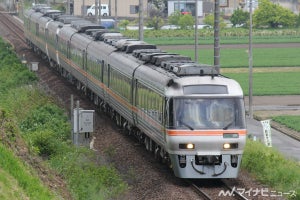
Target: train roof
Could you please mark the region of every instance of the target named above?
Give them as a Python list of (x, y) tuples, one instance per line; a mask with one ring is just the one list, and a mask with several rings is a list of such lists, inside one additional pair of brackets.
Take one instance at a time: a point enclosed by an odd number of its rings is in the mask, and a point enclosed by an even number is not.
[(59, 21), (65, 24), (71, 24), (72, 21), (75, 21), (82, 20), (82, 18), (70, 15), (59, 15), (55, 20)]
[(31, 8), (36, 12), (41, 12), (41, 10), (46, 9), (51, 9), (51, 7), (46, 4), (36, 4)]
[(87, 20), (75, 20), (77, 21), (72, 21), (71, 23), (71, 27), (75, 29), (78, 33), (82, 33), (89, 29), (102, 29), (106, 28), (100, 25), (98, 25)]
[[(193, 61), (190, 57), (181, 55), (174, 53), (169, 53), (161, 50), (156, 47), (156, 45), (146, 43), (146, 42), (135, 39), (131, 39), (123, 36), (120, 32), (109, 31), (102, 26), (81, 18), (62, 14), (54, 10), (48, 9), (46, 8), (47, 13), (53, 13), (58, 18), (56, 19), (65, 23), (66, 31), (62, 31), (67, 35), (77, 33), (85, 34), (91, 40), (97, 41), (101, 41), (108, 44), (112, 46), (112, 49), (115, 48), (116, 53), (127, 54), (125, 59), (130, 59), (134, 62), (141, 63), (161, 73), (170, 74), (167, 76), (172, 76), (174, 75), (178, 77), (189, 76), (215, 76), (219, 75), (213, 66), (204, 64), (199, 64)], [(41, 9), (44, 7), (38, 5), (36, 9)], [(66, 25), (69, 21), (71, 24), (70, 28)], [(96, 42), (95, 45), (100, 44)], [(104, 48), (100, 46), (99, 49)], [(120, 58), (117, 55), (116, 58)]]

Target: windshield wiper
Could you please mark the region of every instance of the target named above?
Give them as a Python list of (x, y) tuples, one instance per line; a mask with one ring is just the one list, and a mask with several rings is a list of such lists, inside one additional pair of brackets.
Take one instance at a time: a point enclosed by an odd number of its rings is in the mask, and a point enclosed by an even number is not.
[(224, 127), (223, 126), (223, 130), (227, 130), (233, 123), (235, 121), (232, 121), (229, 123)]
[(194, 130), (194, 128), (188, 124), (187, 124), (184, 122), (180, 120), (179, 121), (179, 122), (191, 130)]

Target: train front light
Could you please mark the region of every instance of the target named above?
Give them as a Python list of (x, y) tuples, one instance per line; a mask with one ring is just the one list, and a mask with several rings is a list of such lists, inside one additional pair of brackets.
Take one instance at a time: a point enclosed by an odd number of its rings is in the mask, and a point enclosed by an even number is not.
[(223, 149), (237, 149), (238, 147), (238, 143), (224, 143), (223, 145)]
[(194, 149), (195, 147), (195, 145), (191, 143), (186, 143), (188, 144), (179, 144), (179, 149)]

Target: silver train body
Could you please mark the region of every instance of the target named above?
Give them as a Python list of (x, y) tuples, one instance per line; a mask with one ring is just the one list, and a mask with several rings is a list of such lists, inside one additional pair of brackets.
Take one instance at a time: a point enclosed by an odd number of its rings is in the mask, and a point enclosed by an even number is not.
[(245, 112), (242, 89), (236, 81), (218, 74), (211, 66), (194, 63), (190, 58), (161, 51), (154, 46), (141, 41), (134, 40), (123, 37), (120, 33), (111, 33), (96, 24), (75, 17), (64, 15), (57, 11), (37, 7), (25, 12), (24, 21), (24, 27), (25, 35), (29, 45), (38, 53), (48, 60), (52, 66), (87, 94), (95, 104), (110, 114), (113, 119), (129, 133), (135, 135), (157, 158), (166, 162), (171, 166), (176, 176), (182, 178), (204, 179), (215, 178), (236, 178), (238, 174), (246, 139)]

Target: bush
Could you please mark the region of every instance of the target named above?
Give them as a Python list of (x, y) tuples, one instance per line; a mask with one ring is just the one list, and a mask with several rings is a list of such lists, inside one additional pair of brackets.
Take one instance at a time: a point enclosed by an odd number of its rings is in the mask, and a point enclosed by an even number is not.
[[(203, 21), (204, 23), (213, 27), (214, 27), (214, 15), (212, 14), (208, 14), (210, 15), (206, 15)], [(219, 23), (220, 29), (224, 29), (226, 27), (226, 23), (224, 21), (223, 17), (220, 16), (219, 20), (221, 21)]]
[(192, 15), (186, 14), (187, 15), (182, 15), (179, 20), (178, 25), (179, 25), (181, 29), (191, 29), (193, 27), (194, 23), (194, 17), (193, 19)]
[(269, 0), (261, 0), (258, 9), (256, 9), (253, 15), (253, 23), (255, 27), (260, 27), (277, 28), (281, 26), (286, 28), (287, 27), (295, 27), (297, 22), (297, 16), (289, 10), (287, 8), (283, 8), (282, 6), (275, 4)]
[(244, 11), (241, 9), (236, 9), (230, 18), (230, 20), (233, 25), (234, 28), (236, 25), (240, 25), (243, 24), (243, 26), (247, 26), (245, 25), (248, 24), (249, 18), (249, 13)]
[(28, 139), (31, 147), (33, 151), (43, 157), (48, 157), (57, 153), (61, 150), (63, 149), (59, 148), (59, 144), (63, 141), (57, 141), (57, 138), (54, 132), (50, 130), (45, 130), (43, 131), (36, 131), (31, 133), (29, 138)]
[(56, 169), (62, 175), (67, 179), (74, 198), (77, 199), (110, 199), (111, 197), (115, 197), (120, 194), (126, 190), (127, 186), (122, 180), (115, 169), (112, 167), (103, 165), (98, 165), (94, 164), (96, 160), (100, 160), (95, 156), (97, 155), (92, 153), (88, 150), (83, 148), (79, 148), (75, 149), (71, 148), (62, 154), (56, 156), (52, 158), (50, 162), (52, 167)]
[(69, 137), (70, 127), (69, 123), (67, 122), (67, 118), (63, 113), (61, 109), (55, 105), (48, 103), (40, 107), (38, 107), (33, 110), (29, 112), (27, 118), (23, 121), (22, 121), (20, 125), (21, 129), (25, 134), (29, 134), (32, 132), (39, 131), (52, 130), (56, 137), (61, 140), (65, 140)]
[[(274, 149), (265, 146), (262, 143), (249, 140), (247, 142), (242, 162), (242, 167), (246, 169), (253, 174), (254, 174), (257, 179), (264, 183), (269, 185), (275, 189), (280, 192), (285, 192), (294, 191), (298, 194), (300, 194), (300, 172), (299, 167), (296, 162), (291, 160), (287, 160), (284, 156)], [(293, 199), (292, 197), (289, 198)]]
[(182, 14), (178, 11), (176, 11), (172, 13), (168, 18), (168, 23), (174, 25), (179, 25), (179, 23), (178, 23), (180, 19), (182, 16)]
[(164, 23), (163, 19), (161, 17), (155, 16), (147, 20), (147, 27), (152, 27), (156, 30), (160, 29), (163, 25)]

